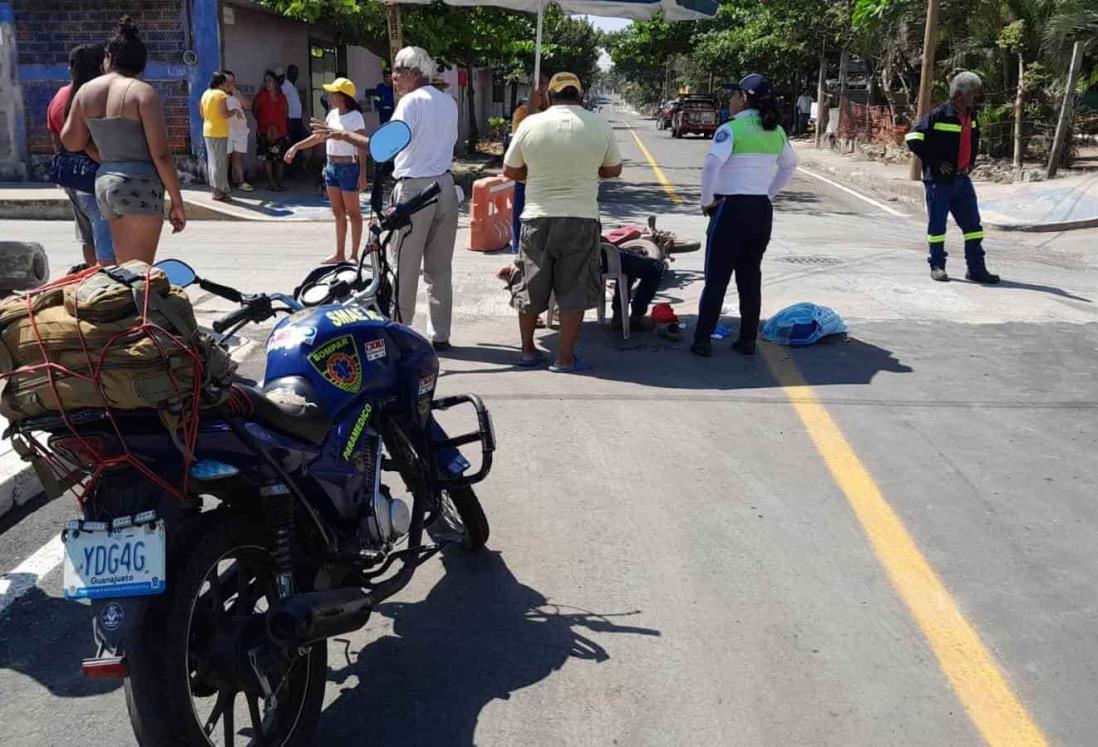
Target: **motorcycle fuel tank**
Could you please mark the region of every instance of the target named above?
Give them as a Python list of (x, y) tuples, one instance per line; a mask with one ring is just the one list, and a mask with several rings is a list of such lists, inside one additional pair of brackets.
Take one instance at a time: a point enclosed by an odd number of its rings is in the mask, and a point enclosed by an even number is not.
[(363, 399), (399, 394), (410, 387), (421, 387), (424, 380), (429, 379), (432, 390), (438, 370), (438, 360), (429, 341), (409, 327), (395, 323), (373, 310), (355, 306), (329, 305), (299, 311), (279, 322), (267, 340), (266, 382), (287, 376), (302, 376), (314, 386), (321, 407), (334, 418), (349, 404)]

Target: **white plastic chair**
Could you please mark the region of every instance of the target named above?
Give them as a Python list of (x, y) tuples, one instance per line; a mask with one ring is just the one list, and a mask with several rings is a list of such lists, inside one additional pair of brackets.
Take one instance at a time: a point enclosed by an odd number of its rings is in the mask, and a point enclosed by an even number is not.
[[(607, 323), (605, 311), (608, 280), (613, 280), (619, 297), (621, 312), (623, 339), (629, 340), (630, 336), (630, 296), (628, 279), (622, 268), (620, 254), (620, 249), (604, 241), (600, 246), (606, 261), (606, 272), (601, 273), (601, 291), (600, 302), (596, 308), (598, 323), (603, 326)], [(546, 326), (551, 328), (556, 312), (556, 302), (555, 294), (550, 297), (549, 307), (547, 313)]]

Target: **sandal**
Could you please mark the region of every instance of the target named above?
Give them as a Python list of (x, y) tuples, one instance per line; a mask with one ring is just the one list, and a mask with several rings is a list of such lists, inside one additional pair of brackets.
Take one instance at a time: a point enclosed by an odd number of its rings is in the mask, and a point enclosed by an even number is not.
[(590, 369), (590, 365), (576, 356), (574, 356), (573, 364), (566, 366), (562, 366), (555, 364), (549, 366), (548, 370), (555, 373), (575, 373), (585, 371)]
[(534, 368), (539, 366), (544, 363), (545, 357), (541, 351), (536, 351), (532, 357), (528, 358), (524, 356), (519, 358), (514, 365), (524, 368)]

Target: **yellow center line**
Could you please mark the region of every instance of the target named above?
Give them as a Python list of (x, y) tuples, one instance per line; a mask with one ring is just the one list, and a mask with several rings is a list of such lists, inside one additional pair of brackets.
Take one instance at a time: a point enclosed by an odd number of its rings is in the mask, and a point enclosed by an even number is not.
[(673, 204), (683, 204), (683, 199), (678, 194), (656, 161), (647, 149), (632, 126), (627, 123), (625, 123), (640, 150), (648, 162), (656, 177), (667, 193)]
[[(821, 404), (813, 388), (807, 384), (792, 359), (776, 347), (762, 345), (765, 360), (806, 429), (809, 436), (852, 509), (891, 582), (925, 636), (953, 690), (981, 735), (990, 746), (1022, 745), (1032, 747), (1047, 745), (1045, 738), (1011, 688), (1003, 671), (925, 557), (825, 407)], [(628, 128), (666, 191), (676, 204), (683, 202), (632, 128)]]
[(972, 722), (989, 745), (1046, 745), (1046, 740), (1013, 691), (995, 659), (919, 549), (900, 518), (884, 498), (874, 480), (810, 386), (805, 381), (791, 358), (775, 347), (763, 345), (765, 360), (806, 428), (808, 434), (859, 521), (887, 575), (927, 639), (941, 667)]

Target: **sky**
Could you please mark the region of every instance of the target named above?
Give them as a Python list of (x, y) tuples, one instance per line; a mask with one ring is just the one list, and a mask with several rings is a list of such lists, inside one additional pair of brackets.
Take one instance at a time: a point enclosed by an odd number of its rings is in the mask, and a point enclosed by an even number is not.
[[(602, 31), (612, 32), (621, 30), (630, 24), (630, 20), (622, 18), (610, 17), (584, 16), (594, 27)], [(609, 70), (612, 66), (612, 62), (608, 54), (602, 51), (598, 63), (599, 68), (604, 71)]]

